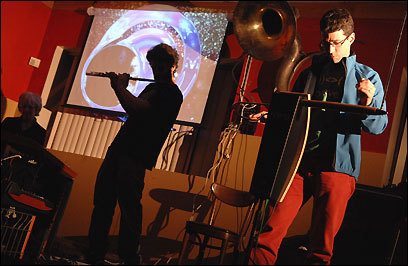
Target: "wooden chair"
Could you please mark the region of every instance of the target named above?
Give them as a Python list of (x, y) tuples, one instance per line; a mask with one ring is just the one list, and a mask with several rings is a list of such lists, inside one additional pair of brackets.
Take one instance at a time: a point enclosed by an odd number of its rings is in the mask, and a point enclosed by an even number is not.
[[(181, 265), (188, 255), (187, 252), (189, 244), (199, 245), (199, 253), (196, 259), (196, 264), (201, 264), (206, 248), (215, 249), (220, 250), (219, 265), (223, 264), (227, 249), (229, 247), (234, 246), (234, 251), (233, 255), (234, 261), (234, 265), (238, 263), (240, 247), (243, 242), (243, 238), (245, 235), (252, 219), (257, 199), (254, 195), (248, 192), (238, 190), (215, 183), (211, 184), (211, 191), (214, 198), (208, 223), (204, 223), (193, 221), (187, 221), (181, 250), (179, 254), (178, 265)], [(226, 229), (214, 226), (215, 215), (221, 204), (221, 202), (235, 207), (248, 208), (244, 219), (239, 227), (238, 232), (234, 232)], [(207, 244), (211, 237), (221, 240), (221, 245), (213, 245)]]

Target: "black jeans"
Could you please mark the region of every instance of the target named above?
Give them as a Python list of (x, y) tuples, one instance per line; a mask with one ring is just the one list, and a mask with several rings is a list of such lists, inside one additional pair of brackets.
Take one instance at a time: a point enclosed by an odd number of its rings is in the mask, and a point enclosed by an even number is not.
[(90, 260), (96, 261), (103, 259), (107, 251), (108, 245), (108, 237), (116, 205), (118, 201), (121, 212), (118, 249), (119, 257), (126, 262), (138, 261), (138, 257), (140, 236), (142, 229), (142, 208), (141, 201), (144, 185), (145, 169), (142, 164), (137, 162), (133, 159), (126, 155), (108, 150), (105, 158), (99, 170), (96, 181), (94, 195), (94, 205), (89, 232), (90, 248), (88, 256)]

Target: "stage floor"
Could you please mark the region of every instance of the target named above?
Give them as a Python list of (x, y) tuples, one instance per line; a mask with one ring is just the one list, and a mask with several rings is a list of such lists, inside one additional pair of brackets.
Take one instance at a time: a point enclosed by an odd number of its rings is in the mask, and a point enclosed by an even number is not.
[[(85, 254), (88, 247), (88, 240), (86, 236), (74, 236), (70, 237), (56, 238), (53, 243), (49, 256), (42, 257), (38, 264), (57, 265), (88, 265), (85, 261)], [(141, 251), (142, 261), (144, 265), (176, 265), (179, 251), (181, 247), (182, 242), (164, 238), (153, 238), (149, 239), (142, 236), (141, 243)], [(304, 258), (305, 252), (298, 248), (304, 241), (304, 236), (299, 236), (285, 239), (280, 250), (280, 255), (275, 265), (301, 265)], [(120, 260), (117, 254), (117, 236), (110, 236), (110, 245), (105, 258), (113, 262)], [(204, 259), (203, 265), (218, 265), (218, 257), (211, 257)], [(195, 265), (195, 260), (189, 260), (184, 263), (187, 265)], [(231, 259), (232, 254), (227, 254), (226, 261)]]

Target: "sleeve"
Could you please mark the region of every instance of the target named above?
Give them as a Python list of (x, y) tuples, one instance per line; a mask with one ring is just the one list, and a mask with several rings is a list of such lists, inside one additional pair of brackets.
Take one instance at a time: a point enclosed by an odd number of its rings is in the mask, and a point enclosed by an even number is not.
[[(365, 132), (372, 134), (380, 134), (386, 129), (388, 122), (388, 115), (386, 114), (384, 115), (369, 115), (364, 119), (362, 121), (362, 127)], [(370, 107), (381, 108), (384, 96), (384, 91), (382, 83), (378, 73), (372, 70), (365, 75), (373, 84), (375, 86), (376, 90)], [(386, 111), (386, 105), (385, 100), (382, 109)]]

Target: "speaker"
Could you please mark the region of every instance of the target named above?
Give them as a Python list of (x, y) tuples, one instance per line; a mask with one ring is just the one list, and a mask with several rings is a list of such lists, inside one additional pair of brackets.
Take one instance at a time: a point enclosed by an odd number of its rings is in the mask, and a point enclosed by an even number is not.
[[(390, 190), (358, 184), (356, 184), (356, 189), (354, 194), (349, 201), (344, 219), (341, 227), (335, 239), (334, 248), (334, 254), (332, 260), (332, 264), (337, 265), (384, 265), (399, 264), (406, 265), (406, 190), (400, 189)], [(402, 250), (405, 245), (405, 251)]]

